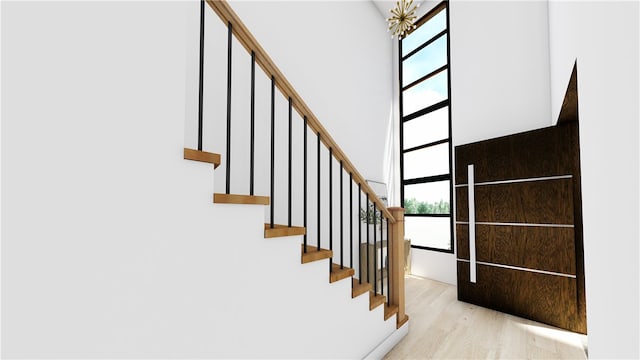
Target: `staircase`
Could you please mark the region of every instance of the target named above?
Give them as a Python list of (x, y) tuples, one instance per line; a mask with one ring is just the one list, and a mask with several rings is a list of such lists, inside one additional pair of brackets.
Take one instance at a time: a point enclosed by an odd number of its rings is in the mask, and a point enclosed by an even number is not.
[[(233, 219), (215, 219), (216, 228), (241, 223), (246, 225), (246, 230), (260, 228), (262, 243), (255, 242), (255, 234), (238, 228), (233, 240), (251, 243), (244, 251), (248, 258), (239, 261), (238, 266), (248, 261), (252, 262), (251, 269), (264, 269), (239, 281), (239, 286), (258, 286), (254, 302), (266, 297), (279, 296), (277, 289), (286, 286), (300, 287), (300, 312), (249, 305), (250, 312), (287, 312), (279, 320), (277, 315), (273, 320), (287, 327), (286, 333), (293, 327), (299, 331), (313, 333), (321, 328), (324, 350), (317, 350), (319, 343), (313, 337), (305, 346), (316, 349), (307, 353), (286, 350), (287, 344), (274, 340), (272, 331), (267, 328), (260, 334), (248, 330), (246, 339), (271, 339), (258, 346), (236, 352), (222, 352), (220, 356), (278, 356), (351, 357), (380, 356), (401, 338), (396, 334), (406, 334), (408, 317), (404, 312), (404, 209), (386, 207), (259, 44), (226, 1), (203, 1), (201, 2), (198, 149), (184, 148), (184, 159), (213, 165), (216, 173), (224, 172), (224, 191), (218, 189), (223, 176), (216, 176), (213, 203)], [(216, 133), (221, 134), (226, 130), (223, 155), (203, 150), (204, 73), (207, 61), (204, 57), (205, 15), (211, 8), (227, 27), (227, 93), (226, 124), (217, 124)], [(232, 67), (236, 64), (232, 58), (232, 44), (240, 42), (251, 58), (251, 92), (246, 101), (251, 110), (250, 131), (240, 136), (250, 144), (249, 159), (238, 163), (232, 153), (238, 151), (233, 142), (239, 135), (231, 133), (238, 119), (232, 115)], [(256, 129), (255, 99), (256, 63), (265, 72), (271, 84), (270, 138)], [(288, 129), (282, 130), (283, 119), (276, 121), (276, 96), (283, 96), (288, 105)], [(238, 191), (232, 166), (249, 170), (238, 180), (249, 185), (247, 191)], [(270, 161), (255, 159), (264, 155), (258, 150), (260, 141), (270, 144)], [(269, 182), (269, 194), (261, 194), (255, 185)], [(322, 302), (314, 301), (314, 294), (319, 291), (328, 292), (321, 296)], [(255, 279), (261, 279), (274, 287), (256, 283)], [(298, 125), (293, 125), (293, 112), (298, 116)], [(372, 245), (375, 251), (359, 251)], [(350, 301), (345, 301), (344, 295), (350, 293)], [(361, 270), (373, 263), (372, 269)], [(284, 134), (278, 140), (278, 130)], [(294, 136), (293, 126), (299, 127)], [(291, 263), (292, 258), (296, 259), (297, 265)], [(281, 304), (290, 304), (289, 298)], [(324, 276), (324, 281), (315, 281)]]

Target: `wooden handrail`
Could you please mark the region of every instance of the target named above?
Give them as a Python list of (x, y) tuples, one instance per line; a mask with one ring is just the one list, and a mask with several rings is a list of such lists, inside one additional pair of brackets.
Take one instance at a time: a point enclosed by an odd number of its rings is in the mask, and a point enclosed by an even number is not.
[(338, 145), (323, 126), (307, 105), (266, 52), (250, 32), (234, 11), (226, 0), (205, 0), (208, 4), (216, 13), (224, 23), (232, 25), (232, 31), (236, 38), (249, 53), (254, 52), (256, 61), (266, 74), (275, 76), (275, 85), (286, 98), (290, 97), (293, 101), (293, 107), (298, 113), (302, 117), (306, 116), (310, 128), (321, 136), (321, 140), (327, 147), (332, 149), (334, 158), (339, 161), (343, 161), (343, 166), (347, 173), (352, 173), (355, 181), (360, 184), (362, 189), (384, 214), (391, 223), (395, 223), (395, 218), (375, 193)]

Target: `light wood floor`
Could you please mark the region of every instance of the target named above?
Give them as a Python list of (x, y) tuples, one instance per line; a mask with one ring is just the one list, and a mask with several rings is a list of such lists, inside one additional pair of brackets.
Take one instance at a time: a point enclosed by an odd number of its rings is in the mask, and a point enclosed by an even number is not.
[(566, 331), (528, 320), (458, 301), (456, 286), (413, 276), (407, 276), (406, 281), (406, 311), (410, 318), (409, 334), (386, 355), (385, 359), (576, 359), (586, 359), (586, 336)]

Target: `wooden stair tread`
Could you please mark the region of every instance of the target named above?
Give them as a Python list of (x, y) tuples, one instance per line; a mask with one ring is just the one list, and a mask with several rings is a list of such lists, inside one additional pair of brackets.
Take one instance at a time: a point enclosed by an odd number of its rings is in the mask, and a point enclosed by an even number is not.
[(386, 299), (385, 295), (376, 294), (372, 291), (369, 292), (370, 296), (370, 310), (372, 310), (381, 305), (385, 303)]
[(344, 267), (341, 269), (339, 264), (332, 263), (330, 275), (330, 283), (332, 283), (346, 278), (351, 277), (355, 274), (355, 270), (351, 268), (347, 267)]
[(372, 285), (364, 281), (361, 284), (359, 280), (360, 279), (354, 278), (352, 280), (352, 298), (354, 298), (366, 293), (372, 290)]
[(217, 168), (221, 163), (221, 159), (220, 154), (207, 152), (186, 148), (184, 148), (184, 159), (190, 160), (210, 163), (214, 165), (214, 168)]
[(213, 203), (237, 204), (260, 205), (269, 205), (270, 200), (268, 196), (255, 196), (247, 195), (231, 194), (215, 193), (213, 199)]
[(385, 304), (384, 309), (384, 318), (385, 322), (387, 320), (394, 315), (398, 313), (398, 306), (394, 305), (389, 305)]
[(404, 318), (402, 319), (398, 319), (397, 321), (396, 328), (398, 329), (404, 325), (409, 320), (409, 316), (405, 314)]
[(304, 243), (301, 246), (301, 260), (302, 264), (311, 262), (330, 258), (333, 256), (333, 252), (331, 250), (323, 249), (318, 250), (316, 245), (307, 245), (307, 253), (304, 252)]
[(304, 235), (306, 233), (306, 229), (303, 227), (289, 227), (285, 225), (275, 224), (273, 228), (270, 227), (270, 224), (264, 224), (264, 237), (267, 238), (281, 237), (290, 236)]

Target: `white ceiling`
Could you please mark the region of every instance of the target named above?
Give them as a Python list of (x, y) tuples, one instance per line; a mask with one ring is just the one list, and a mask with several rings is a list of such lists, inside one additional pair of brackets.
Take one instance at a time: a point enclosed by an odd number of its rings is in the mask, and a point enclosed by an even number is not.
[[(390, 0), (371, 0), (379, 11), (381, 15), (385, 20), (390, 17), (390, 10), (396, 6), (396, 1)], [(425, 14), (428, 9), (440, 2), (435, 0), (414, 0), (414, 3), (420, 5), (416, 13), (420, 17)]]
[(381, 0), (371, 0), (379, 11), (382, 16), (386, 19), (390, 16), (390, 14), (389, 10), (395, 7), (395, 1)]

